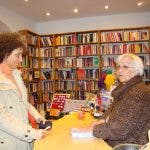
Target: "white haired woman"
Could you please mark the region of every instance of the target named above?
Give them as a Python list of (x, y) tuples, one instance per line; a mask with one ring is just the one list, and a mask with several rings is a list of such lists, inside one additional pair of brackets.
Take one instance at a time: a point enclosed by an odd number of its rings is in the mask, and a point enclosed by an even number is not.
[(112, 105), (108, 111), (106, 113), (104, 117), (105, 123), (104, 121), (100, 124), (96, 123), (93, 128), (93, 134), (95, 137), (102, 138), (110, 145), (113, 146), (120, 144), (127, 143), (133, 143), (142, 145), (148, 142), (148, 138), (147, 134), (149, 129), (150, 129), (150, 89), (145, 84), (142, 80), (142, 77), (144, 68), (142, 60), (137, 56), (133, 54), (124, 54), (119, 56), (116, 62), (116, 74), (119, 81), (120, 82), (118, 86), (112, 91), (112, 95), (114, 100)]
[(124, 54), (119, 56), (116, 62), (116, 76), (119, 81), (119, 85), (112, 91), (113, 102), (109, 109), (105, 112), (104, 116), (100, 120), (95, 123), (93, 123), (91, 127), (86, 128), (85, 131), (82, 128), (81, 132), (84, 132), (88, 130), (94, 133), (92, 135), (98, 138), (102, 138), (111, 146), (115, 146), (119, 144), (128, 143), (130, 143), (142, 145), (148, 142), (148, 131), (150, 128), (150, 89), (145, 84), (142, 80), (143, 70), (144, 68), (142, 60), (137, 56), (133, 54)]

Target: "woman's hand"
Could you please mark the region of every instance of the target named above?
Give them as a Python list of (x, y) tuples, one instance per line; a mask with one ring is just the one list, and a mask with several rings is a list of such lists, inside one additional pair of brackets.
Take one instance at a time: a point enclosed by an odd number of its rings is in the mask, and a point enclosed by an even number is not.
[(46, 130), (44, 129), (40, 129), (38, 130), (37, 130), (36, 134), (36, 138), (34, 139), (39, 140), (45, 137), (46, 133)]
[(100, 120), (93, 123), (92, 124), (91, 126), (94, 127), (96, 125), (105, 123), (105, 119), (100, 119)]

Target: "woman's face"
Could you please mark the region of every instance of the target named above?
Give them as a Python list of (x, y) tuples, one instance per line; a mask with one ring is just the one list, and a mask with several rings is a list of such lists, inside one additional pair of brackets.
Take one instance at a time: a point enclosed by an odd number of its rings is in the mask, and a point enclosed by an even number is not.
[(125, 83), (135, 76), (136, 74), (134, 67), (131, 65), (132, 61), (132, 59), (128, 57), (123, 57), (119, 62), (116, 67), (116, 73), (117, 77), (120, 82)]
[(22, 62), (22, 58), (23, 50), (22, 48), (18, 48), (14, 50), (13, 50), (11, 54), (6, 58), (5, 62), (8, 66), (9, 67), (12, 69), (16, 69)]

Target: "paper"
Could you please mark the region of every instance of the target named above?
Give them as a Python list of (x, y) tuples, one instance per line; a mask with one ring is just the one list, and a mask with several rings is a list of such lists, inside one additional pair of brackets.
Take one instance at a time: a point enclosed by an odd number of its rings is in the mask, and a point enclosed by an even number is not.
[(76, 138), (93, 138), (93, 134), (92, 131), (87, 130), (87, 132), (85, 129), (85, 131), (81, 129), (77, 128), (71, 128), (71, 137)]

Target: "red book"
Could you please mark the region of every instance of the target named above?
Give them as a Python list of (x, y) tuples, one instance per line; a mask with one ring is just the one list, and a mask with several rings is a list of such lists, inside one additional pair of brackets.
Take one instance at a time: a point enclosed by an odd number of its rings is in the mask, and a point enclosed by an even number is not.
[(82, 80), (83, 79), (85, 78), (85, 70), (83, 69), (78, 69), (77, 74), (78, 75), (78, 79)]

